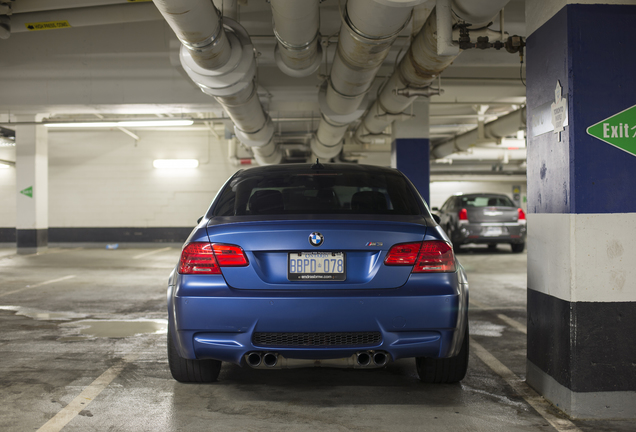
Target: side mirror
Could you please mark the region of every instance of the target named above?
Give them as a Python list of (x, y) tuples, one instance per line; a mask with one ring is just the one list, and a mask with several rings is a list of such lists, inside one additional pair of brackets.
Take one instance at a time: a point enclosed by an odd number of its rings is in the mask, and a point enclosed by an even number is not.
[(199, 224), (202, 220), (204, 216), (202, 216), (197, 219), (197, 224)]
[(441, 223), (441, 218), (436, 214), (432, 214), (432, 216), (436, 223), (439, 224)]
[(437, 207), (432, 207), (432, 209), (430, 210), (435, 211), (439, 211), (439, 208)]

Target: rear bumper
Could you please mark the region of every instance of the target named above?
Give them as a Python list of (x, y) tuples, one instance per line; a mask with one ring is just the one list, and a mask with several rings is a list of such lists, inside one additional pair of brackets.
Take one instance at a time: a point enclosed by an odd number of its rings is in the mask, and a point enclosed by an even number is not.
[(524, 243), (526, 238), (527, 232), (525, 224), (507, 223), (496, 224), (492, 223), (486, 224), (470, 223), (459, 226), (455, 233), (454, 243), (460, 244), (467, 243), (506, 243), (515, 244)]
[[(175, 286), (169, 288), (168, 296), (170, 325), (181, 357), (193, 359), (212, 359), (241, 364), (245, 354), (253, 351), (276, 352), (290, 359), (332, 359), (349, 357), (357, 352), (369, 349), (387, 351), (393, 360), (410, 357), (447, 357), (455, 354), (458, 337), (463, 338), (468, 299), (467, 284), (461, 284), (459, 274), (413, 275), (403, 287), (397, 289), (329, 292), (310, 291), (268, 292), (229, 289), (221, 276), (177, 277)], [(286, 333), (291, 332), (381, 332), (381, 341), (372, 345), (314, 347), (266, 347), (257, 345), (251, 340), (254, 332)]]

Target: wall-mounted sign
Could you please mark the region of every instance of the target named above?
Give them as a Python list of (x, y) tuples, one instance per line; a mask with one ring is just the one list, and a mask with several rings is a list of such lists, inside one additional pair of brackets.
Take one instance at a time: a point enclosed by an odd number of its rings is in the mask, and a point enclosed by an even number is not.
[(30, 31), (49, 30), (59, 29), (66, 28), (70, 28), (71, 26), (67, 20), (59, 20), (61, 21), (39, 22), (29, 23), (25, 23), (26, 28)]
[(587, 128), (587, 133), (596, 138), (631, 154), (636, 156), (636, 105), (629, 108), (603, 120)]
[(567, 108), (566, 99), (562, 97), (562, 87), (559, 81), (557, 80), (555, 91), (555, 102), (551, 104), (552, 124), (554, 128), (554, 133), (558, 133), (563, 131), (564, 129), (565, 122), (567, 118)]
[(33, 187), (29, 187), (20, 191), (20, 193), (31, 198), (33, 197)]

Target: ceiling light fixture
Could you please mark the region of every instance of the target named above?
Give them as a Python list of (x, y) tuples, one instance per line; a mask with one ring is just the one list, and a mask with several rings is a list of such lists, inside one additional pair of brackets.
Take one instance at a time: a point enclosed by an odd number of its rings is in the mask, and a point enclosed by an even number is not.
[(153, 167), (161, 169), (186, 169), (197, 168), (200, 162), (196, 159), (158, 159), (153, 161)]
[(164, 127), (189, 126), (193, 124), (194, 120), (185, 119), (183, 120), (150, 120), (106, 122), (90, 122), (50, 123), (44, 123), (44, 126), (58, 128), (100, 128), (123, 127), (127, 127), (131, 128), (136, 127)]
[(15, 142), (13, 139), (6, 137), (0, 136), (0, 147), (11, 147), (15, 146)]

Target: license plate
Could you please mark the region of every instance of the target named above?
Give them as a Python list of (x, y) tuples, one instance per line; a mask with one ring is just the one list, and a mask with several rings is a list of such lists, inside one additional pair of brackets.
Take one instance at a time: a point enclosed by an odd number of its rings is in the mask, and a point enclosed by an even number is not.
[(344, 281), (346, 278), (346, 258), (344, 252), (294, 252), (288, 254), (288, 279), (291, 281)]
[(484, 233), (482, 234), (485, 236), (499, 236), (503, 235), (503, 231), (502, 227), (487, 227)]

